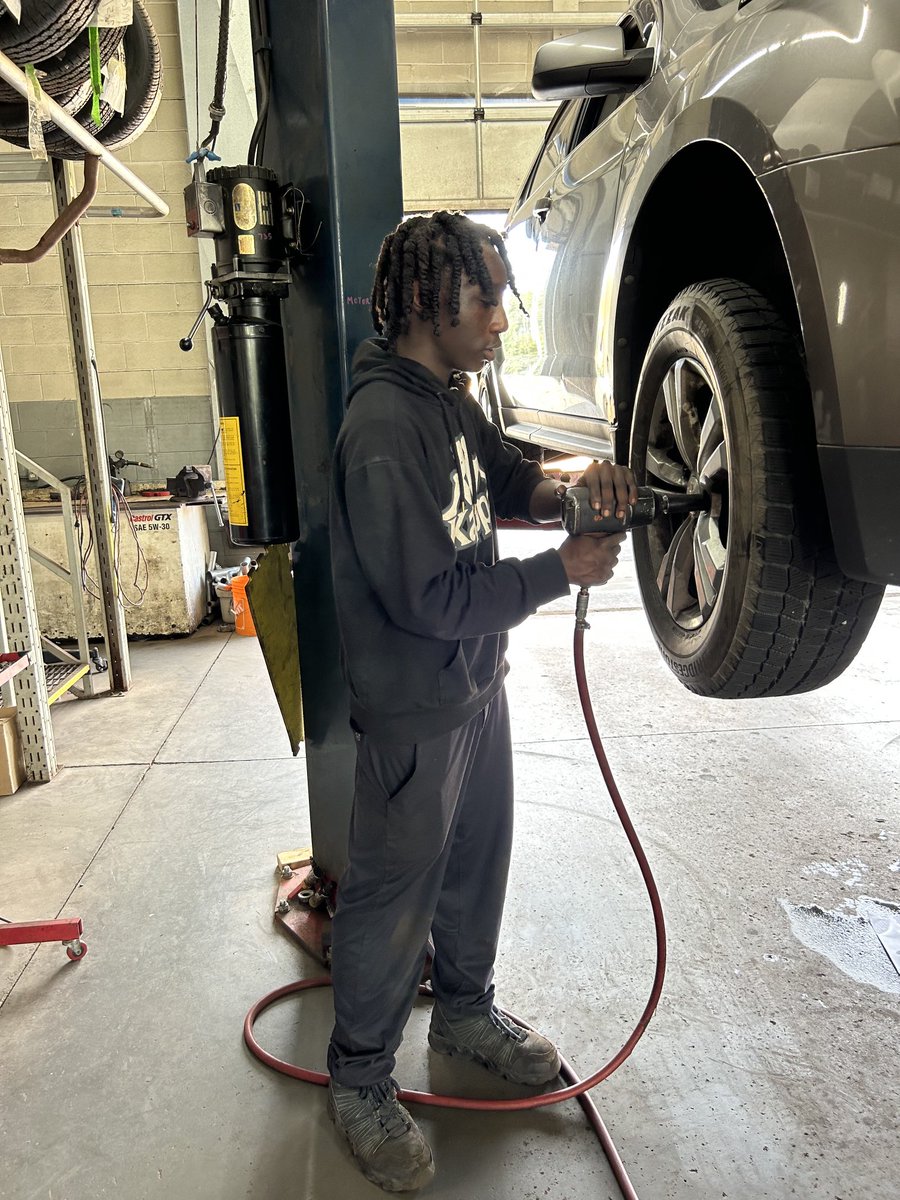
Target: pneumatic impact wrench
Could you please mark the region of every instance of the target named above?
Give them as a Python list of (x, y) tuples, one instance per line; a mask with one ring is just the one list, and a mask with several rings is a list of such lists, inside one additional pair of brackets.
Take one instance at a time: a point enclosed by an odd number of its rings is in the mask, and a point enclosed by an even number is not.
[[(709, 496), (704, 493), (672, 493), (645, 486), (638, 487), (638, 499), (635, 505), (626, 504), (624, 519), (612, 514), (604, 516), (592, 507), (589, 488), (582, 486), (569, 487), (561, 499), (561, 522), (569, 535), (594, 535), (623, 533), (637, 527), (650, 525), (662, 516), (676, 516), (708, 509), (710, 503)], [(586, 619), (590, 589), (581, 586), (576, 603), (576, 628), (589, 629)]]
[(638, 499), (636, 505), (625, 505), (625, 517), (621, 519), (615, 515), (603, 516), (591, 506), (589, 488), (581, 486), (569, 487), (561, 500), (562, 524), (569, 535), (596, 534), (612, 534), (624, 532), (636, 527), (650, 525), (661, 516), (669, 515), (676, 516), (709, 508), (709, 497), (705, 494), (672, 493), (645, 486), (638, 487)]

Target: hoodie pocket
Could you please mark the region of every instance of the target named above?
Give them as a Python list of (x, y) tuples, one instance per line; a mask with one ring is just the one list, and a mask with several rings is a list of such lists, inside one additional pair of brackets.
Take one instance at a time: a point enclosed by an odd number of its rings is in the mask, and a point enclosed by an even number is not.
[(443, 705), (450, 705), (463, 703), (473, 696), (474, 690), (469, 673), (467, 662), (461, 642), (456, 645), (456, 651), (448, 664), (438, 673), (438, 686), (439, 702)]

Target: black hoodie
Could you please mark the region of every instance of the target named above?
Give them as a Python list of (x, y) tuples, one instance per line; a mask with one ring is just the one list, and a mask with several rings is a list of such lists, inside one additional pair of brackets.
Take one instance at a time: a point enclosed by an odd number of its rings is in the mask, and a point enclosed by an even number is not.
[(506, 632), (546, 602), (568, 593), (569, 585), (560, 555), (553, 549), (523, 560), (497, 558), (495, 517), (529, 519), (529, 499), (543, 475), (539, 465), (528, 462), (502, 438), (464, 387), (447, 387), (421, 364), (389, 352), (382, 338), (365, 341), (356, 353), (346, 416), (336, 443), (330, 525), (334, 587), (342, 644), (343, 670), (351, 692), (351, 716), (362, 731), (386, 742), (416, 742), (458, 728), (480, 711), (501, 689), (506, 672)]

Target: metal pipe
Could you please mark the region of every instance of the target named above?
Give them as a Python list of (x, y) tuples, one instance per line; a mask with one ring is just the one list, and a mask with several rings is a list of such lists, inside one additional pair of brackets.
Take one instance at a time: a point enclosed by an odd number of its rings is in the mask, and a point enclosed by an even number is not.
[[(114, 514), (100, 392), (81, 230), (76, 224), (61, 241), (61, 260), (78, 390), (78, 410), (88, 507), (92, 527), (109, 668), (110, 690), (114, 693), (128, 691), (131, 676), (125, 617), (120, 591), (114, 543)], [(53, 184), (52, 193), (57, 213), (67, 205), (70, 195), (70, 186), (64, 164), (55, 158), (52, 162)]]
[[(627, 3), (611, 5), (601, 10), (582, 13), (541, 12), (527, 13), (482, 13), (484, 26), (510, 30), (536, 28), (581, 28), (588, 29), (599, 24), (616, 23), (627, 9)], [(395, 20), (397, 30), (435, 29), (456, 27), (471, 24), (471, 12), (440, 14), (397, 14)]]
[(97, 191), (99, 171), (99, 158), (89, 155), (84, 162), (84, 180), (82, 190), (71, 201), (44, 233), (36, 244), (29, 249), (0, 248), (0, 264), (10, 263), (29, 264), (39, 261), (48, 253), (86, 212)]
[[(437, 124), (446, 124), (459, 125), (467, 119), (458, 115), (453, 115), (429, 117), (417, 115), (401, 119), (401, 126), (417, 126)], [(552, 112), (548, 115), (544, 113), (533, 116), (506, 116), (490, 121), (480, 122), (480, 124), (490, 123), (494, 125), (501, 124), (521, 123), (540, 124), (546, 127), (549, 120), (554, 115)]]
[[(543, 101), (505, 96), (497, 100), (488, 102), (485, 112), (485, 121), (542, 121), (545, 125), (557, 112), (558, 104), (549, 104)], [(420, 121), (424, 125), (428, 121), (456, 121), (457, 125), (468, 118), (469, 110), (468, 103), (449, 96), (437, 96), (432, 103), (420, 103), (418, 99), (400, 104), (400, 121)]]
[(83, 218), (115, 219), (122, 218), (132, 219), (137, 218), (149, 218), (158, 219), (161, 214), (148, 207), (132, 207), (110, 206), (106, 207), (95, 205), (90, 208), (83, 214)]
[[(168, 216), (169, 207), (157, 194), (84, 128), (51, 97), (44, 95), (44, 103), (50, 119), (84, 149), (88, 155), (97, 157), (104, 166), (151, 206), (160, 217)], [(0, 50), (0, 77), (27, 100), (28, 94), (26, 75)]]
[(481, 28), (482, 16), (480, 9), (479, 0), (474, 0), (474, 8), (471, 15), (473, 34), (475, 106), (475, 131), (476, 199), (481, 200), (484, 194), (483, 131), (484, 110), (483, 105), (481, 67)]
[[(440, 200), (441, 207), (455, 211), (468, 212), (479, 212), (496, 211), (503, 214), (507, 213), (516, 197), (513, 196), (485, 196), (481, 200), (477, 200), (472, 197), (456, 198), (450, 197), (446, 198), (442, 196)], [(435, 207), (435, 197), (409, 197), (405, 198), (407, 210), (415, 212), (430, 211)], [(523, 523), (523, 528), (533, 529), (535, 525), (528, 523)]]

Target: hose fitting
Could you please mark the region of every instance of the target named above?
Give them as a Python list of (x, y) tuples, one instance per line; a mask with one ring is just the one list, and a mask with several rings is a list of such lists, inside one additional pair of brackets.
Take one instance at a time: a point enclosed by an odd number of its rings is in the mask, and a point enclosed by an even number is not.
[(591, 628), (586, 619), (589, 601), (589, 590), (586, 586), (582, 586), (579, 591), (576, 602), (576, 629), (587, 630)]

